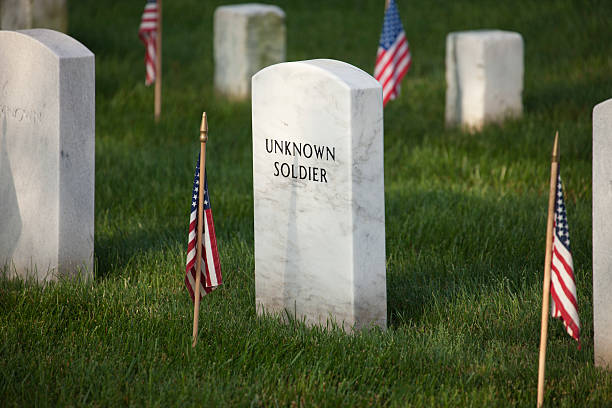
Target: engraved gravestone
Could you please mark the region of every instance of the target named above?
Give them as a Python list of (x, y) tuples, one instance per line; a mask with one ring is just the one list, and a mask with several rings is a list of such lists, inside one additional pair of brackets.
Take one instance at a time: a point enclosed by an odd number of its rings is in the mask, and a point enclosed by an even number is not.
[(0, 270), (13, 276), (31, 277), (41, 281), (79, 273), (88, 278), (93, 274), (94, 207), (94, 55), (80, 43), (67, 35), (46, 29), (20, 31), (0, 31)]
[(592, 167), (593, 189), (592, 193), (593, 211), (592, 217), (593, 223), (593, 316), (594, 324), (594, 345), (595, 365), (606, 366), (612, 369), (612, 299), (610, 295), (612, 291), (612, 219), (610, 215), (612, 211), (612, 98), (595, 106), (593, 113), (593, 162)]
[(523, 68), (523, 39), (519, 33), (499, 30), (475, 30), (449, 33), (446, 40), (446, 122), (447, 126), (459, 125), (472, 130), (480, 130), (485, 123), (494, 122), (501, 122), (508, 117), (519, 117), (522, 113)]
[(214, 80), (215, 90), (231, 99), (238, 100), (248, 99), (250, 92), (252, 75), (267, 66), (285, 61), (286, 43), (285, 13), (278, 6), (254, 3), (221, 6), (216, 9), (214, 15), (214, 59), (215, 63)]
[(311, 60), (278, 64), (261, 70), (253, 78), (252, 91), (253, 161), (256, 301), (258, 313), (288, 314), (311, 325), (334, 322), (346, 330), (373, 325), (386, 327), (386, 295), (382, 92), (380, 84), (367, 73), (346, 63), (333, 60)]

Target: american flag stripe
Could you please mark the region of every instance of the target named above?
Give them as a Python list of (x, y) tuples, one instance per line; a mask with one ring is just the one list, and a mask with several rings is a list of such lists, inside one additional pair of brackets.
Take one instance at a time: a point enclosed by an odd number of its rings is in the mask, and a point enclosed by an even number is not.
[(383, 87), (383, 103), (386, 104), (390, 99), (395, 99), (398, 94), (401, 79), (408, 71), (411, 65), (409, 50), (406, 42), (405, 46), (398, 50), (398, 51), (403, 53), (396, 58), (393, 59), (396, 61), (389, 61), (388, 66), (379, 75), (374, 77), (380, 82)]
[(398, 50), (398, 51), (403, 53), (396, 58), (397, 62), (392, 65), (390, 64), (387, 68), (383, 70), (379, 77), (375, 77), (383, 86), (383, 94), (389, 94), (394, 92), (396, 86), (399, 86), (399, 82), (407, 72), (410, 66), (410, 61), (406, 56), (409, 52), (406, 42), (406, 45)]
[[(214, 229), (214, 225), (211, 211), (207, 209), (206, 216), (207, 221), (206, 225), (207, 231), (206, 235), (207, 261), (208, 274), (210, 282), (210, 286), (218, 286), (222, 279), (220, 271), (221, 271), (217, 248), (216, 237)], [(209, 269), (208, 265), (212, 265)]]
[(409, 51), (407, 46), (399, 50), (397, 50), (403, 53), (397, 58), (397, 62), (383, 70), (381, 74), (376, 78), (383, 86), (383, 87), (388, 89), (389, 85), (394, 85), (398, 80), (404, 76), (408, 69), (410, 65), (409, 60), (405, 58)]
[[(215, 277), (214, 283), (212, 283), (209, 277), (210, 273), (206, 260), (208, 255), (206, 245), (202, 245), (202, 254), (203, 258), (201, 264), (201, 272), (200, 289), (201, 297), (215, 289), (220, 284), (221, 278), (217, 279), (220, 273), (220, 269), (217, 262), (216, 272), (214, 273)], [(193, 248), (188, 254), (186, 281), (186, 285), (192, 300), (195, 299), (195, 294), (193, 289), (196, 285), (196, 253), (195, 232), (193, 235), (193, 242), (190, 240), (189, 246), (193, 246)], [(206, 239), (206, 233), (203, 231), (203, 239)], [(209, 250), (212, 250), (212, 246), (208, 246)]]
[(404, 33), (401, 33), (397, 43), (394, 44), (390, 49), (385, 52), (384, 49), (380, 48), (377, 53), (377, 59), (374, 74), (375, 78), (379, 79), (378, 78), (382, 77), (382, 72), (388, 70), (390, 67), (391, 63), (395, 61), (398, 53), (404, 50), (408, 50), (408, 45), (407, 40)]
[(146, 83), (148, 85), (154, 82), (156, 74), (155, 67), (156, 52), (156, 48), (154, 42), (150, 41), (147, 44), (147, 50), (145, 55)]
[(148, 85), (152, 84), (155, 80), (156, 76), (157, 32), (158, 26), (158, 15), (157, 2), (154, 0), (149, 0), (145, 6), (139, 29), (139, 36), (145, 47), (145, 69), (146, 73), (145, 80), (145, 84)]
[[(573, 286), (574, 280), (574, 276), (572, 270), (573, 268), (571, 256), (563, 246), (555, 246), (553, 249), (553, 255), (552, 267), (559, 279), (559, 282), (566, 288)], [(576, 305), (575, 295), (569, 288), (563, 292), (567, 292), (567, 297)], [(565, 260), (569, 258), (569, 262)]]
[[(214, 226), (207, 185), (206, 175), (204, 175), (204, 199), (203, 217), (205, 221), (202, 226), (201, 262), (200, 273), (200, 297), (211, 292), (222, 283), (222, 278)], [(196, 247), (197, 241), (198, 215), (197, 217), (199, 194), (199, 158), (198, 158), (194, 180), (192, 196), (192, 203), (189, 224), (188, 243), (187, 252), (185, 284), (191, 297), (193, 301), (195, 298), (197, 255)]]
[(570, 249), (569, 234), (566, 211), (564, 201), (561, 177), (558, 174), (555, 202), (555, 206), (553, 243), (551, 267), (551, 316), (562, 319), (565, 328), (570, 336), (579, 341), (580, 325), (578, 313), (576, 288), (573, 261), (572, 255)]
[[(193, 289), (196, 283), (195, 268), (194, 268), (187, 274), (186, 281), (186, 285), (190, 296), (192, 300), (195, 299), (195, 294)], [(215, 288), (209, 288), (204, 285), (204, 281), (201, 277), (200, 290), (201, 297), (211, 292)], [(189, 282), (187, 285), (187, 281)]]
[[(558, 297), (556, 293), (551, 296), (555, 306), (555, 311), (552, 316), (555, 318), (559, 318), (563, 320), (564, 326), (571, 329), (570, 335), (578, 340), (579, 327), (573, 322), (578, 321), (578, 316), (575, 311), (576, 311), (575, 307), (571, 306), (567, 304), (563, 305), (563, 300)], [(575, 332), (576, 336), (573, 336)]]
[(190, 220), (188, 240), (188, 248), (187, 263), (187, 267), (192, 267), (195, 261), (196, 251), (195, 247), (196, 245), (196, 223), (197, 213), (196, 211), (192, 211), (190, 216)]
[[(576, 300), (567, 283), (562, 280), (559, 273), (556, 269), (552, 269), (554, 273), (550, 276), (556, 288), (553, 292), (556, 306), (554, 314), (559, 314), (562, 309), (566, 311), (570, 315), (574, 317), (578, 314), (574, 313), (577, 308)], [(558, 315), (553, 317), (559, 317)]]
[[(565, 287), (560, 290), (555, 290), (553, 297), (555, 300), (555, 312), (554, 310), (555, 317), (566, 315), (570, 316), (574, 321), (577, 317), (576, 308), (577, 307), (576, 302), (566, 285)], [(558, 274), (550, 275), (554, 285), (558, 287), (565, 284), (559, 279)]]
[(214, 271), (214, 261), (212, 255), (212, 250), (209, 232), (210, 229), (209, 224), (208, 210), (205, 215), (206, 221), (204, 224), (203, 248), (202, 249), (204, 256), (204, 266), (203, 268), (205, 272), (206, 282), (206, 287), (217, 286), (217, 282), (216, 275)]
[(383, 93), (389, 95), (382, 102), (387, 103), (391, 99), (395, 99), (398, 94), (401, 79), (409, 69), (409, 65), (404, 66), (406, 67), (399, 66), (397, 71), (394, 73), (393, 77), (389, 79), (383, 88)]
[(571, 268), (561, 256), (556, 248), (554, 248), (553, 253), (552, 269), (554, 273), (551, 275), (554, 282), (553, 286), (554, 290), (553, 291), (558, 299), (557, 306), (559, 309), (563, 309), (567, 311), (567, 313), (576, 316), (577, 303), (575, 295), (575, 291), (572, 291), (571, 287), (574, 286), (574, 280), (571, 272)]
[[(579, 341), (579, 326), (574, 322), (579, 322), (579, 320), (576, 309), (575, 307), (566, 304), (564, 308), (563, 300), (558, 297), (556, 292), (551, 291), (551, 295), (553, 302), (552, 307), (554, 310), (552, 313), (552, 317), (562, 319), (564, 327), (570, 336)], [(551, 283), (554, 282), (554, 277), (551, 281)]]
[(377, 56), (374, 71), (374, 77), (381, 83), (383, 94), (383, 106), (390, 100), (395, 99), (399, 94), (400, 86), (400, 82), (411, 66), (411, 55), (409, 45), (399, 16), (399, 12), (395, 1), (391, 0), (385, 14), (381, 36), (377, 52)]
[(143, 11), (142, 21), (147, 22), (156, 21), (157, 15), (157, 5), (156, 1), (152, 1), (154, 2), (149, 2), (145, 4), (144, 13)]

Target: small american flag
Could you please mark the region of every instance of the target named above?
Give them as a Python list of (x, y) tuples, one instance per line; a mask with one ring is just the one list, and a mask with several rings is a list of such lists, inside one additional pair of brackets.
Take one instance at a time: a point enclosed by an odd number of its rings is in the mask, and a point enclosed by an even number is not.
[(400, 87), (400, 82), (411, 66), (411, 55), (410, 50), (400, 18), (398, 9), (394, 0), (390, 0), (389, 6), (385, 13), (383, 26), (379, 44), (374, 72), (374, 77), (381, 83), (383, 90), (383, 106), (385, 106), (390, 99), (394, 99), (399, 95)]
[(575, 280), (572, 256), (570, 249), (570, 243), (568, 225), (561, 178), (560, 172), (557, 179), (557, 185), (555, 201), (554, 227), (552, 255), (551, 276), (551, 313), (553, 317), (562, 319), (563, 323), (568, 334), (579, 342), (580, 323), (577, 308), (577, 300)]
[[(209, 293), (222, 283), (222, 278), (212, 214), (207, 184), (207, 178), (205, 173), (204, 180), (204, 204), (203, 211), (204, 219), (202, 241), (202, 250), (200, 298)], [(196, 252), (198, 217), (198, 200), (200, 169), (200, 160), (198, 156), (196, 167), (192, 194), (188, 241), (185, 283), (190, 295), (191, 299), (195, 300), (196, 270)]]
[(157, 42), (156, 42), (158, 23), (158, 10), (156, 0), (147, 0), (142, 17), (139, 29), (139, 37), (145, 46), (145, 65), (146, 71), (145, 84), (148, 85), (152, 84), (155, 80), (156, 76), (156, 64)]

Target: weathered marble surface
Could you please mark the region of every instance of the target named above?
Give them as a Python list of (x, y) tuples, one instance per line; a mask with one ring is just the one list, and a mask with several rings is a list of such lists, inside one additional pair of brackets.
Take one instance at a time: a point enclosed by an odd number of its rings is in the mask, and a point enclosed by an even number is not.
[(264, 67), (285, 61), (286, 43), (285, 12), (277, 6), (254, 3), (223, 6), (216, 8), (214, 16), (214, 59), (215, 63), (214, 80), (215, 90), (234, 100), (247, 100), (250, 94), (252, 76)]
[(68, 16), (66, 0), (0, 0), (0, 29), (7, 30), (16, 30), (34, 28), (47, 28), (67, 32)]
[(288, 314), (311, 324), (325, 325), (332, 320), (347, 330), (373, 325), (386, 327), (386, 289), (382, 90), (380, 84), (367, 73), (346, 63), (333, 60), (311, 60), (278, 64), (264, 69), (253, 77), (252, 111), (256, 301), (258, 312)]
[(89, 278), (93, 273), (94, 214), (94, 116), (95, 110), (94, 87), (94, 55), (80, 43), (67, 35), (46, 29), (19, 31), (0, 31), (0, 267), (8, 266), (8, 274), (32, 277), (42, 281), (79, 273)]
[(612, 368), (612, 216), (612, 98), (595, 106), (593, 113), (593, 160), (592, 169), (593, 195), (592, 199), (593, 205), (593, 304), (595, 364)]
[(518, 117), (522, 115), (522, 99), (524, 63), (523, 39), (519, 33), (497, 30), (475, 30), (449, 33), (446, 40), (446, 126), (458, 125), (473, 130), (480, 130), (485, 123), (494, 122), (501, 122), (508, 117)]

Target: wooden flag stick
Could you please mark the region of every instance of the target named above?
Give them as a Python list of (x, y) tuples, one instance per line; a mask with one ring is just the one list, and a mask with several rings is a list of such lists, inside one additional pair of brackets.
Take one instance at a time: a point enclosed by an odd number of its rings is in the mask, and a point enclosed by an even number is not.
[(199, 177), (198, 200), (198, 220), (196, 246), (196, 279), (194, 295), (194, 307), (193, 330), (192, 347), (195, 347), (197, 343), (200, 300), (201, 270), (202, 264), (202, 248), (204, 193), (205, 167), (206, 144), (208, 139), (207, 113), (203, 112), (200, 131), (200, 141), (201, 145), (199, 166), (200, 170)]
[(385, 10), (389, 7), (390, 1), (391, 0), (385, 0)]
[(552, 156), (551, 169), (549, 198), (546, 240), (545, 266), (544, 270), (541, 324), (541, 336), (539, 356), (538, 384), (537, 397), (537, 408), (542, 407), (544, 396), (546, 349), (549, 310), (551, 270), (553, 231), (553, 222), (557, 180), (559, 156), (558, 135), (558, 130), (555, 136)]
[(156, 41), (156, 57), (155, 62), (156, 66), (155, 71), (156, 71), (155, 84), (155, 93), (154, 108), (155, 122), (159, 122), (161, 113), (162, 95), (162, 0), (157, 0), (158, 17)]

